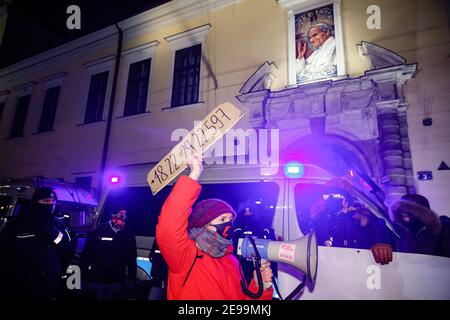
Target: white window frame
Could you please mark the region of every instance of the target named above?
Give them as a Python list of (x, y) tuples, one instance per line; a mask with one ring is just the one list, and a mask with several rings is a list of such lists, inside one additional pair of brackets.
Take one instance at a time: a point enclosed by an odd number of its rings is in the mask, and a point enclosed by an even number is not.
[(333, 4), (334, 22), (336, 41), (337, 77), (326, 78), (305, 82), (303, 83), (308, 83), (335, 79), (339, 79), (346, 76), (345, 55), (342, 27), (341, 8), (341, 0), (277, 0), (280, 6), (287, 9), (288, 35), (288, 86), (295, 86), (304, 84), (297, 84), (296, 77), (296, 66), (295, 43), (295, 15), (302, 12), (328, 5)]
[(14, 87), (14, 90), (16, 98), (19, 98), (29, 94), (33, 95), (34, 88), (36, 84), (35, 80), (21, 85)]
[(122, 57), (120, 77), (120, 81), (123, 85), (123, 93), (120, 98), (120, 102), (121, 108), (116, 109), (116, 118), (126, 118), (135, 116), (140, 114), (137, 114), (124, 117), (125, 106), (126, 100), (126, 95), (128, 87), (128, 82), (130, 67), (131, 64), (148, 59), (151, 59), (150, 66), (149, 81), (147, 91), (147, 96), (145, 112), (143, 114), (150, 113), (150, 107), (151, 95), (150, 93), (151, 81), (154, 70), (154, 58), (156, 49), (160, 42), (155, 40), (148, 43), (131, 48), (126, 50), (122, 52)]
[[(115, 55), (111, 55), (83, 64), (85, 71), (85, 76), (84, 99), (82, 107), (82, 112), (80, 112), (79, 125), (87, 125), (104, 122), (106, 118), (108, 110), (107, 106), (109, 105), (110, 98), (112, 87), (112, 83), (115, 61)], [(92, 76), (106, 71), (109, 71), (108, 76), (108, 80), (103, 109), (102, 119), (99, 121), (91, 123), (85, 123), (85, 116), (87, 108), (87, 104), (89, 95), (89, 90)]]
[[(62, 90), (63, 83), (65, 78), (68, 74), (69, 73), (63, 72), (51, 75), (41, 78), (40, 81), (42, 84), (42, 94), (40, 104), (39, 112), (37, 118), (37, 119), (34, 130), (35, 133), (41, 133), (37, 131), (39, 131), (39, 127), (42, 115), (46, 92), (49, 89), (59, 86), (61, 88), (60, 89), (57, 106), (56, 107), (56, 112), (58, 112), (58, 108)], [(56, 121), (56, 113), (55, 115), (55, 123)]]
[(36, 81), (31, 81), (15, 87), (13, 89), (15, 97), (14, 99), (14, 103), (11, 114), (9, 120), (10, 125), (7, 132), (7, 136), (10, 137), (12, 128), (14, 124), (14, 121), (17, 110), (18, 99), (29, 94), (30, 96), (30, 100), (24, 125), (23, 131), (22, 133), (25, 138), (27, 130), (27, 122), (28, 122), (32, 106), (32, 101), (34, 89), (36, 85)]
[[(175, 61), (175, 57), (176, 51), (194, 46), (200, 44), (201, 44), (201, 55), (203, 56), (206, 46), (206, 37), (212, 27), (209, 23), (201, 26), (173, 35), (163, 38), (168, 42), (170, 46), (171, 54), (170, 59), (169, 80), (168, 89), (169, 95), (168, 100), (169, 102), (167, 108), (163, 109), (170, 109), (172, 104), (172, 98), (173, 82)], [(202, 92), (203, 82), (203, 59), (201, 59), (200, 66), (199, 91), (198, 96), (198, 102), (193, 104), (180, 106), (175, 108), (182, 108), (188, 106), (196, 106), (203, 105), (204, 103)]]

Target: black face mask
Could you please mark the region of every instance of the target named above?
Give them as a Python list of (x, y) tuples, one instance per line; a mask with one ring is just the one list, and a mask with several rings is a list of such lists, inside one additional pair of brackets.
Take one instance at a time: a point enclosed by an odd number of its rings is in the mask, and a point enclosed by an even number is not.
[(32, 212), (35, 217), (39, 219), (47, 219), (52, 217), (55, 209), (55, 205), (48, 204), (34, 203), (33, 206), (33, 212)]
[(234, 230), (232, 221), (230, 221), (225, 223), (214, 225), (213, 226), (217, 229), (217, 233), (222, 237), (228, 240), (230, 240), (233, 236)]
[(335, 199), (330, 197), (329, 199), (325, 200), (325, 208), (327, 213), (336, 213), (340, 212), (343, 208), (343, 199)]
[(420, 219), (414, 216), (410, 215), (409, 214), (409, 219), (410, 219), (408, 223), (404, 222), (403, 223), (413, 235), (416, 235), (419, 231), (421, 229), (425, 226)]

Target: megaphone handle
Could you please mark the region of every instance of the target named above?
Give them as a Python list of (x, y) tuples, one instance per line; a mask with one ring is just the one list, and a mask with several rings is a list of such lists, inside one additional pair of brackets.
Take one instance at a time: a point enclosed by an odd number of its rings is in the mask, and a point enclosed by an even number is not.
[[(272, 282), (263, 282), (263, 284), (264, 290), (265, 290), (269, 289), (272, 285)], [(263, 266), (264, 265), (266, 261), (269, 261), (266, 259), (261, 259), (261, 266)]]
[[(263, 289), (261, 285), (259, 284), (263, 284), (262, 277), (260, 270), (256, 271), (257, 280), (256, 278), (255, 280), (257, 284), (258, 282), (258, 292), (256, 293), (251, 292), (247, 287), (247, 285), (244, 274), (242, 269), (242, 265), (240, 263), (239, 271), (240, 269), (241, 280), (240, 282), (242, 291), (248, 296), (254, 299), (257, 299), (261, 297), (263, 293)], [(257, 259), (254, 256), (253, 260), (255, 268), (256, 267), (256, 263), (255, 263)]]

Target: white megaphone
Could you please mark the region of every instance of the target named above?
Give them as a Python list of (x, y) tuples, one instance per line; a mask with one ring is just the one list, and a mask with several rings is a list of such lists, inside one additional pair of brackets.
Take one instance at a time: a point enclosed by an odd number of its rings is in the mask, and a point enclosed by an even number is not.
[[(288, 264), (302, 271), (313, 284), (316, 278), (318, 260), (317, 255), (318, 250), (315, 232), (312, 231), (305, 236), (295, 240), (286, 242), (274, 241), (253, 237), (257, 250), (261, 258), (276, 262), (280, 262)], [(254, 248), (249, 237), (238, 239), (237, 254), (245, 258), (250, 259), (256, 255)]]

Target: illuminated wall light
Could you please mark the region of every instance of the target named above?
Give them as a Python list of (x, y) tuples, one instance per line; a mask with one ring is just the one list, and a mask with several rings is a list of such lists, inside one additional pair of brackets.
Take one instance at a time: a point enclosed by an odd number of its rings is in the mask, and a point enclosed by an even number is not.
[(257, 200), (256, 199), (255, 204), (258, 205), (262, 204), (262, 201), (261, 200)]

